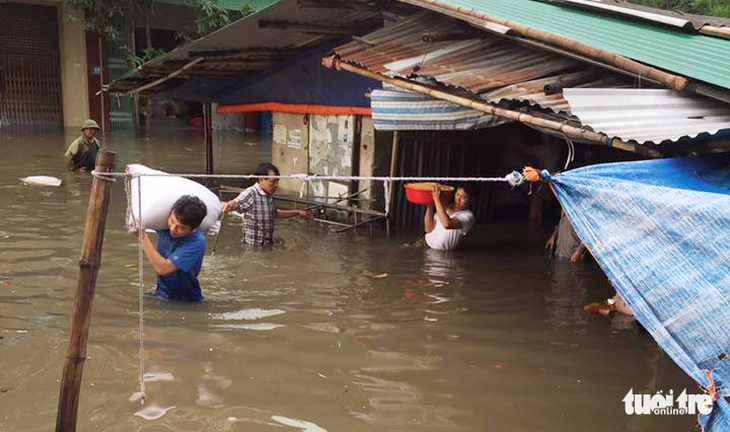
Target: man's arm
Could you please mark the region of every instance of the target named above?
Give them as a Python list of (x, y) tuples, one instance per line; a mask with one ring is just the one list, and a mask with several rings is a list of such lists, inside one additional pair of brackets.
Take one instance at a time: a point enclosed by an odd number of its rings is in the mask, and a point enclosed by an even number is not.
[(286, 210), (276, 209), (276, 217), (283, 219), (290, 218), (296, 216), (298, 216), (308, 221), (312, 221), (313, 217), (308, 211), (304, 210)]
[(78, 140), (74, 140), (69, 146), (64, 156), (66, 168), (70, 171), (74, 171), (75, 167), (73, 160), (78, 151)]
[(432, 194), (435, 205), (437, 215), (439, 220), (443, 226), (447, 229), (458, 229), (462, 228), (462, 225), (458, 218), (451, 218), (447, 213), (440, 199), (440, 189), (435, 189)]
[(234, 210), (238, 211), (243, 212), (249, 211), (253, 206), (253, 193), (250, 189), (246, 189), (237, 196), (237, 197), (230, 201), (222, 202), (222, 212), (228, 212)]
[(570, 258), (571, 262), (576, 263), (582, 260), (585, 254), (586, 248), (585, 243), (581, 242), (577, 249), (574, 251)]
[(153, 266), (157, 274), (161, 276), (166, 276), (173, 273), (179, 269), (169, 260), (165, 258), (159, 253), (144, 229), (143, 227), (143, 249), (147, 257)]
[(555, 248), (558, 235), (559, 228), (559, 224), (556, 224), (555, 228), (549, 239), (547, 241), (545, 247), (549, 252), (552, 252)]

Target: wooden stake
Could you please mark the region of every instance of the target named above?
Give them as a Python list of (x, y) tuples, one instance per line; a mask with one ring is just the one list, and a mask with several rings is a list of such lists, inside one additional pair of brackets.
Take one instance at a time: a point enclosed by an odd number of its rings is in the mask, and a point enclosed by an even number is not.
[[(390, 170), (389, 177), (395, 177), (396, 175), (397, 160), (399, 151), (399, 131), (394, 131), (393, 134), (392, 148)], [(392, 217), (393, 204), (395, 200), (394, 193), (394, 186), (393, 182), (390, 182), (389, 189), (390, 203), (386, 203), (391, 207), (388, 210), (391, 219)]]
[(214, 166), (212, 136), (212, 107), (210, 102), (205, 102), (203, 106), (204, 122), (204, 134), (206, 150), (205, 154), (206, 158), (206, 174), (214, 174)]
[[(74, 313), (71, 323), (69, 342), (61, 384), (55, 432), (75, 432), (76, 423), (81, 380), (86, 353), (92, 306), (98, 273), (101, 263), (101, 256), (112, 185), (112, 181), (95, 177), (94, 176), (87, 210), (76, 294), (74, 304)], [(102, 149), (97, 158), (96, 172), (114, 172), (117, 161), (117, 153)]]

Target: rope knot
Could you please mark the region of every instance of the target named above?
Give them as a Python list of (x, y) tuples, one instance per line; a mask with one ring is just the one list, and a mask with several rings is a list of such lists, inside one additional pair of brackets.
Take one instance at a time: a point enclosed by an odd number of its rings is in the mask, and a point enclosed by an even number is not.
[(511, 173), (506, 175), (505, 179), (513, 188), (519, 186), (525, 182), (525, 179), (523, 175), (516, 171), (512, 171)]
[(116, 178), (112, 175), (114, 174), (105, 173), (101, 173), (95, 170), (92, 170), (91, 173), (92, 176), (106, 181), (115, 182)]

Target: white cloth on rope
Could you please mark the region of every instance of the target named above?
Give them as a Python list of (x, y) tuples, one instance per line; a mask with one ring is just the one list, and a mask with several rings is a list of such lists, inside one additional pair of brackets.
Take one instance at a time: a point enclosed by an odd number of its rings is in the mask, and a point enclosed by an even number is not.
[(390, 188), (391, 182), (387, 180), (383, 182), (384, 190), (385, 206), (384, 213), (385, 211), (385, 216), (388, 217), (390, 208)]

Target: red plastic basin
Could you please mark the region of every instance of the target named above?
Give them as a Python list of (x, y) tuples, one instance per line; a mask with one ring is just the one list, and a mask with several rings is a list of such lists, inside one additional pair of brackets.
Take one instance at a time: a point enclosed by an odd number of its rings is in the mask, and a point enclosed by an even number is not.
[(432, 192), (435, 187), (439, 187), (441, 189), (440, 200), (445, 207), (449, 206), (453, 200), (455, 189), (450, 186), (443, 185), (436, 183), (408, 183), (404, 185), (406, 193), (406, 200), (413, 204), (425, 206), (434, 206)]

